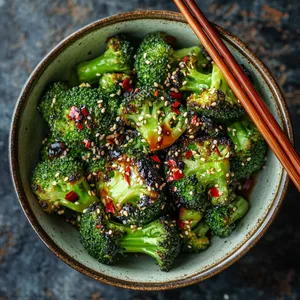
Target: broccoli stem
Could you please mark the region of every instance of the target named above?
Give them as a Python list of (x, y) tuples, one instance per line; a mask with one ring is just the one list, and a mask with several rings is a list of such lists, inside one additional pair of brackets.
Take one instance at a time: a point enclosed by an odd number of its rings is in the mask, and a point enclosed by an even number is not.
[(234, 206), (236, 207), (236, 210), (231, 214), (230, 219), (230, 224), (232, 224), (236, 221), (242, 218), (247, 212), (249, 208), (249, 203), (243, 198), (239, 196), (237, 196), (234, 202)]
[(77, 184), (72, 187), (68, 192), (74, 191), (78, 196), (78, 200), (76, 201), (80, 204), (76, 204), (67, 200), (65, 200), (66, 192), (61, 192), (60, 198), (59, 202), (64, 206), (69, 208), (77, 212), (78, 212), (82, 213), (84, 209), (85, 209), (90, 205), (95, 202), (100, 200), (95, 196), (91, 195), (89, 195), (88, 190), (89, 192), (90, 188), (87, 182), (83, 181), (81, 184)]
[(192, 46), (194, 47), (185, 48), (177, 50), (174, 51), (173, 56), (174, 61), (179, 61), (183, 59), (185, 57), (192, 54), (196, 56), (198, 56), (201, 52), (201, 48), (198, 46)]
[(115, 53), (112, 49), (108, 48), (102, 55), (92, 60), (84, 62), (79, 63), (77, 67), (77, 72), (80, 82), (85, 82), (93, 84), (97, 82), (99, 78), (99, 74), (118, 72), (128, 73), (128, 67), (122, 65), (119, 60)]
[(142, 253), (147, 254), (156, 259), (159, 260), (161, 259), (157, 253), (158, 249), (160, 236), (165, 234), (157, 229), (155, 225), (146, 226), (139, 230), (132, 230), (127, 227), (123, 227), (123, 231), (127, 233), (121, 238), (120, 242), (120, 246), (125, 249), (125, 252), (132, 253)]
[(229, 135), (233, 142), (236, 147), (235, 150), (237, 152), (243, 150), (247, 150), (249, 147), (250, 140), (249, 137), (249, 132), (242, 122), (236, 122), (228, 127)]
[(224, 93), (226, 97), (225, 96), (225, 101), (226, 101), (233, 105), (236, 104), (238, 104), (238, 101), (235, 95), (229, 86), (229, 85), (220, 69), (219, 68), (216, 64), (213, 64), (213, 68), (211, 76), (211, 87)]
[(207, 89), (211, 86), (212, 78), (211, 74), (205, 74), (201, 73), (194, 68), (195, 69), (189, 69), (188, 73), (185, 79), (185, 84), (182, 84), (181, 88), (179, 89), (182, 91), (201, 92), (203, 89)]
[(196, 235), (196, 236), (205, 238), (207, 233), (210, 229), (209, 227), (205, 222), (201, 222), (199, 223), (198, 223), (196, 227), (194, 227), (193, 231)]

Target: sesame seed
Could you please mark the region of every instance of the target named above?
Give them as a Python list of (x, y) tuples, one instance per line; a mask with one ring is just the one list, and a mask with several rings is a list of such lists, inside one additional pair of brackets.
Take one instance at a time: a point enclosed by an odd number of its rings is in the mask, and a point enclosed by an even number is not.
[(183, 84), (183, 86), (187, 84), (187, 81), (183, 81), (182, 86)]
[(55, 175), (55, 177), (58, 177), (60, 174), (58, 171)]
[(250, 161), (251, 159), (251, 157), (249, 157), (248, 156), (247, 161)]
[(57, 183), (58, 182), (54, 181), (53, 180), (52, 185), (56, 186), (54, 185), (57, 185)]
[(112, 234), (112, 230), (109, 230), (108, 233), (110, 236)]
[(151, 61), (147, 60), (144, 62), (149, 65), (151, 63), (149, 62)]
[(104, 108), (102, 108), (101, 111), (101, 113), (105, 113), (106, 109)]
[(147, 54), (148, 53), (144, 53), (143, 58), (144, 56), (144, 60), (146, 58)]
[(215, 106), (218, 104), (215, 102), (214, 102), (210, 105)]
[(158, 142), (159, 142), (163, 139), (162, 138), (160, 135), (158, 138)]
[(147, 119), (148, 118), (149, 118), (153, 117), (149, 114), (146, 114)]
[(114, 94), (110, 94), (110, 97), (114, 97), (116, 95)]
[(188, 235), (189, 234), (188, 231), (185, 231), (185, 235)]
[(164, 96), (161, 96), (160, 99), (163, 100), (165, 99)]
[(68, 179), (70, 178), (66, 177), (64, 179), (65, 182), (69, 180)]
[(157, 82), (154, 82), (154, 86), (157, 87), (159, 86)]

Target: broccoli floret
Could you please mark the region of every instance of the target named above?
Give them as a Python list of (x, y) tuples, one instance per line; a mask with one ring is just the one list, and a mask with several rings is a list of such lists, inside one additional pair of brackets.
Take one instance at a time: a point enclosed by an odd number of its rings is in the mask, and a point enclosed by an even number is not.
[(51, 160), (53, 159), (65, 157), (68, 153), (67, 149), (68, 150), (69, 150), (64, 142), (54, 138), (52, 136), (48, 136), (50, 137), (44, 139), (42, 143), (43, 144), (41, 152), (41, 160)]
[(47, 213), (52, 213), (57, 211), (61, 213), (64, 211), (59, 208), (66, 207), (77, 212), (81, 212), (98, 199), (98, 198), (92, 194), (94, 193), (87, 182), (84, 175), (82, 163), (79, 162), (69, 157), (66, 157), (53, 160), (47, 160), (39, 163), (36, 167), (33, 173), (31, 186), (33, 191), (38, 197), (41, 206)]
[(184, 133), (188, 125), (185, 108), (177, 101), (174, 102), (167, 94), (162, 91), (158, 94), (150, 88), (141, 90), (137, 93), (132, 95), (125, 100), (125, 104), (120, 108), (120, 116), (127, 125), (137, 130), (141, 135), (144, 140), (148, 143), (150, 151), (160, 150), (170, 146)]
[(180, 241), (175, 222), (163, 217), (160, 218), (141, 228), (132, 228), (113, 222), (105, 215), (104, 210), (99, 204), (91, 206), (86, 213), (83, 214), (80, 229), (80, 235), (81, 241), (84, 247), (88, 252), (92, 256), (100, 262), (106, 264), (113, 264), (127, 253), (142, 253), (150, 256), (154, 258), (162, 271), (169, 271), (180, 251)]
[(99, 87), (101, 92), (105, 92), (108, 96), (117, 96), (121, 95), (122, 91), (123, 90), (127, 92), (132, 91), (131, 82), (130, 76), (126, 74), (122, 73), (106, 73), (100, 78), (99, 83)]
[[(55, 111), (55, 115), (52, 114), (49, 120), (50, 129), (54, 138), (64, 141), (68, 147), (72, 147), (81, 150), (78, 152), (91, 148), (91, 145), (95, 139), (96, 135), (110, 134), (117, 128), (116, 119), (119, 107), (119, 99), (115, 97), (110, 97), (100, 93), (99, 90), (86, 87), (75, 87), (57, 95), (54, 105), (56, 106)], [(41, 107), (46, 99), (43, 97)]]
[(57, 104), (63, 96), (67, 89), (67, 85), (61, 82), (55, 82), (49, 85), (41, 99), (41, 101), (38, 107), (38, 109), (41, 113), (44, 119), (50, 124), (59, 116), (60, 112), (60, 108)]
[(182, 239), (182, 251), (186, 252), (197, 253), (198, 253), (204, 250), (208, 247), (210, 243), (209, 239), (206, 235), (210, 229), (202, 220), (201, 222), (197, 224), (194, 228), (188, 227), (190, 226), (186, 224), (182, 227), (180, 236)]
[(181, 62), (185, 63), (186, 62), (187, 62), (190, 57), (194, 56), (196, 59), (196, 66), (198, 70), (205, 71), (209, 70), (209, 68), (211, 64), (211, 59), (205, 49), (201, 46), (193, 46), (193, 47), (178, 49), (179, 50), (174, 50), (171, 61), (172, 65), (176, 65), (176, 66)]
[(208, 208), (205, 213), (204, 218), (205, 223), (208, 225), (214, 235), (221, 237), (226, 237), (230, 235), (235, 228), (236, 221), (244, 217), (248, 211), (249, 207), (249, 203), (243, 198), (238, 195), (233, 202), (229, 204), (220, 206), (216, 206)]
[(245, 112), (243, 108), (236, 97), (231, 89), (228, 84), (222, 73), (215, 63), (213, 67), (211, 78), (211, 85), (206, 89), (202, 91), (191, 94), (187, 99), (187, 104), (188, 110), (208, 116), (220, 121), (224, 121), (236, 119), (243, 115)]
[(188, 56), (185, 62), (180, 62), (179, 66), (171, 76), (170, 81), (171, 85), (181, 91), (188, 91), (192, 92), (199, 93), (205, 89), (207, 89), (210, 87), (212, 79), (212, 74), (207, 74), (201, 73), (197, 68), (198, 61), (196, 56)]
[(129, 129), (125, 129), (123, 133), (121, 135), (120, 133), (119, 142), (119, 148), (121, 152), (124, 152), (131, 156), (139, 157), (142, 156), (142, 157), (148, 154), (149, 153), (149, 149), (148, 144), (144, 141), (143, 140), (140, 134), (140, 133), (135, 130)]
[(264, 139), (254, 124), (250, 119), (245, 119), (241, 121), (231, 124), (227, 129), (228, 136), (230, 137), (233, 142), (234, 146), (234, 154), (231, 158), (230, 162), (231, 166), (231, 171), (235, 174), (234, 177), (237, 180), (250, 176), (254, 172), (258, 171), (264, 163), (267, 148), (266, 143)]
[(96, 187), (97, 192), (105, 207), (107, 213), (110, 213), (125, 224), (135, 224), (142, 225), (148, 223), (161, 215), (166, 204), (165, 187), (164, 179), (161, 176), (159, 168), (161, 166), (151, 158), (143, 156), (131, 156), (127, 154), (121, 154), (116, 151), (114, 151), (109, 154), (107, 162), (103, 169), (103, 164), (99, 164), (98, 171), (93, 163), (93, 169), (89, 168), (92, 174), (88, 176)]
[(188, 117), (190, 121), (189, 122), (188, 128), (185, 133), (188, 136), (204, 136), (219, 137), (224, 136), (225, 131), (222, 125), (221, 125), (212, 118), (197, 115), (195, 112), (189, 112)]
[(135, 69), (137, 73), (137, 78), (139, 86), (145, 86), (149, 85), (152, 86), (155, 84), (163, 84), (167, 77), (168, 71), (168, 65), (170, 61), (170, 58), (173, 53), (172, 47), (168, 44), (168, 40), (169, 36), (167, 34), (160, 32), (155, 32), (149, 34), (144, 38), (139, 47), (137, 51), (135, 63)]
[(202, 218), (204, 214), (204, 211), (198, 210), (188, 209), (184, 207), (180, 207), (179, 212), (179, 225), (180, 229), (181, 229), (187, 225), (188, 225), (188, 228), (192, 228), (196, 226)]
[(133, 53), (133, 48), (130, 43), (123, 35), (111, 37), (107, 40), (106, 44), (107, 48), (105, 52), (100, 56), (92, 60), (84, 62), (79, 63), (76, 68), (80, 84), (81, 82), (93, 84), (97, 82), (102, 74), (107, 73), (115, 73), (113, 72), (130, 74), (132, 69)]
[(175, 201), (190, 209), (199, 209), (204, 208), (211, 203), (214, 205), (229, 203), (231, 199), (230, 176), (230, 169), (229, 160), (231, 149), (230, 141), (224, 137), (216, 139), (209, 137), (200, 137), (193, 140), (181, 141), (175, 145), (169, 150), (166, 165), (166, 176), (169, 183), (169, 189), (173, 196)]

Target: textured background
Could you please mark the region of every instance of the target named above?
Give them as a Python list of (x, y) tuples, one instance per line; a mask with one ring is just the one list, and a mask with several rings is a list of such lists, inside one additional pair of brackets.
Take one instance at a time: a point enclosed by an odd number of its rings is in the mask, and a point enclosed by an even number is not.
[[(0, 55), (0, 191), (1, 202), (0, 219), (0, 299), (86, 299), (97, 300), (130, 299), (134, 300), (195, 299), (300, 299), (300, 246), (299, 219), (300, 204), (299, 195), (294, 187), (290, 186), (285, 202), (277, 218), (269, 230), (253, 249), (235, 264), (224, 272), (202, 283), (174, 291), (160, 292), (141, 292), (125, 290), (101, 284), (75, 271), (56, 258), (41, 242), (28, 223), (16, 199), (9, 174), (7, 147), (10, 122), (14, 105), (21, 88), (29, 74), (44, 55), (63, 38), (88, 23), (113, 14), (138, 9), (157, 9), (176, 10), (175, 5), (170, 0), (70, 0), (66, 1), (34, 0), (0, 0), (0, 36), (1, 40)], [(211, 20), (231, 31), (245, 41), (271, 70), (284, 92), (294, 124), (297, 151), (300, 152), (300, 39), (300, 0), (264, 0), (216, 1), (201, 0), (201, 7)]]

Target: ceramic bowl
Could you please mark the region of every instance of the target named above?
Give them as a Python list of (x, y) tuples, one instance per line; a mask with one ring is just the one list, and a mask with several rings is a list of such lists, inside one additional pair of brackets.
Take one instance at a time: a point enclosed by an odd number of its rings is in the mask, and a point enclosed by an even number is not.
[[(176, 37), (179, 46), (191, 46), (199, 43), (196, 36), (179, 13), (163, 11), (139, 11), (117, 15), (97, 21), (81, 29), (68, 37), (55, 47), (38, 65), (30, 76), (23, 89), (17, 102), (12, 123), (10, 141), (10, 153), (11, 171), (16, 191), (21, 205), (30, 223), (41, 239), (56, 256), (77, 270), (99, 281), (121, 287), (144, 290), (157, 290), (168, 289), (185, 286), (205, 279), (223, 270), (234, 262), (249, 250), (262, 235), (271, 223), (278, 210), (286, 191), (288, 180), (287, 175), (274, 155), (269, 151), (267, 159), (266, 168), (260, 172), (250, 198), (251, 209), (244, 219), (239, 223), (238, 227), (230, 237), (223, 239), (214, 237), (208, 250), (196, 255), (180, 255), (170, 273), (161, 272), (153, 259), (143, 256), (125, 260), (114, 266), (107, 266), (99, 263), (86, 253), (79, 241), (78, 231), (58, 217), (46, 215), (41, 209), (36, 198), (30, 188), (30, 179), (32, 171), (38, 160), (40, 146), (42, 140), (45, 136), (46, 126), (36, 108), (40, 97), (47, 84), (54, 80), (68, 80), (72, 67), (78, 62), (96, 57), (104, 50), (106, 38), (121, 32), (129, 34), (133, 37), (140, 38), (153, 31), (163, 31)], [(238, 61), (246, 66), (250, 71), (262, 97), (288, 136), (292, 140), (292, 129), (286, 106), (279, 88), (272, 76), (259, 59), (238, 38), (221, 28), (217, 27), (224, 40)]]

